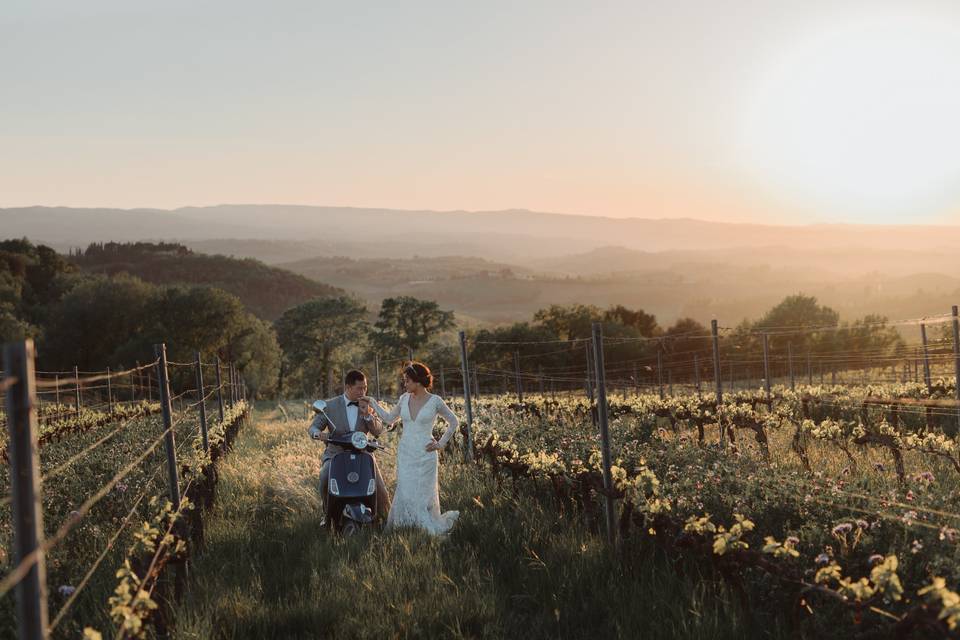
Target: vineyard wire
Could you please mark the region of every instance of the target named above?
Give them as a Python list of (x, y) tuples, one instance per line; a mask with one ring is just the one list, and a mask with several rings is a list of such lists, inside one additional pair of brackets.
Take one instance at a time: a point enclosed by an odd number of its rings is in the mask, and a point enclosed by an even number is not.
[(130, 522), (141, 502), (146, 498), (157, 475), (163, 470), (165, 463), (161, 463), (147, 482), (144, 490), (139, 496), (123, 520), (120, 526), (108, 542), (98, 557), (88, 570), (71, 595), (57, 613), (50, 625), (49, 631), (51, 635), (55, 629), (64, 618), (74, 602), (83, 590), (90, 579), (105, 559), (122, 533)]
[(38, 560), (40, 554), (45, 553), (51, 549), (63, 539), (89, 511), (95, 505), (112, 490), (115, 485), (128, 475), (159, 446), (165, 437), (180, 422), (178, 421), (162, 432), (137, 459), (127, 465), (95, 493), (91, 496), (76, 510), (76, 514), (65, 520), (53, 536), (45, 539), (39, 547), (23, 559), (20, 564), (8, 573), (0, 583), (0, 599), (22, 579)]

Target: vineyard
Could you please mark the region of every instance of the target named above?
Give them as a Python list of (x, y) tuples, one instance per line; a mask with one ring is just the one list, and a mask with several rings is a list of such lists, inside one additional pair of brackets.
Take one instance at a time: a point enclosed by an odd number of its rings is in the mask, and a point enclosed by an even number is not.
[(579, 513), (598, 534), (603, 530), (603, 497), (616, 499), (616, 536), (661, 548), (670, 555), (709, 563), (740, 598), (745, 611), (766, 608), (783, 615), (810, 637), (822, 637), (841, 624), (850, 633), (867, 630), (902, 637), (925, 630), (935, 636), (956, 628), (960, 618), (956, 593), (945, 587), (957, 583), (960, 469), (956, 439), (927, 429), (928, 411), (904, 410), (902, 393), (918, 393), (917, 388), (877, 387), (851, 392), (848, 388), (803, 387), (793, 392), (778, 387), (771, 402), (763, 390), (730, 395), (718, 411), (710, 395), (661, 399), (653, 394), (610, 404), (613, 491), (604, 489), (600, 444), (591, 427), (591, 409), (587, 401), (534, 398), (521, 405), (507, 399), (483, 401), (475, 410), (476, 455), (499, 481), (532, 482), (552, 497), (557, 510)]
[[(49, 637), (141, 637), (149, 627), (161, 631), (166, 625), (165, 614), (186, 577), (184, 560), (203, 544), (203, 515), (213, 504), (217, 479), (216, 466), (249, 414), (241, 383), (231, 367), (229, 381), (221, 380), (220, 363), (167, 363), (164, 351), (156, 362), (119, 372), (40, 372), (28, 376), (35, 409), (35, 428), (24, 428), (22, 407), (3, 406), (0, 419), (19, 440), (35, 429), (38, 480), (32, 488), (38, 509), (35, 545), (42, 553), (32, 553), (14, 544), (16, 534), (23, 536), (24, 503), (15, 504), (24, 493), (24, 482), (11, 486), (11, 473), (0, 480), (0, 547), (7, 570), (0, 584), (0, 635), (28, 637), (29, 616), (49, 616)], [(17, 468), (23, 464), (22, 442), (3, 440), (4, 464)], [(46, 584), (46, 596), (31, 600), (25, 587), (33, 581)], [(23, 389), (10, 370), (4, 386)], [(204, 369), (217, 384), (203, 384)]]
[[(662, 338), (635, 351), (623, 350), (625, 339), (605, 336), (598, 322), (591, 337), (545, 342), (500, 342), (460, 333), (461, 367), (438, 371), (439, 392), (465, 420), (441, 467), (442, 501), (463, 514), (448, 540), (430, 540), (414, 532), (372, 533), (341, 540), (317, 530), (319, 448), (305, 437), (309, 403), (265, 404), (272, 416), (238, 432), (250, 414), (241, 377), (232, 368), (222, 377), (219, 363), (169, 363), (161, 347), (154, 362), (121, 372), (44, 372), (30, 375), (42, 516), (36, 542), (41, 554), (14, 546), (22, 488), (4, 484), (0, 536), (8, 570), (0, 585), (0, 625), (10, 633), (33, 612), (49, 620), (49, 637), (293, 637), (342, 636), (577, 637), (593, 634), (627, 637), (782, 637), (935, 638), (960, 634), (960, 404), (957, 385), (960, 339), (945, 334), (912, 352), (898, 345), (893, 352), (834, 351), (796, 360), (792, 342), (714, 328), (712, 335), (681, 336), (696, 348), (666, 350)], [(13, 437), (24, 416), (16, 391), (25, 389), (12, 367), (3, 383), (10, 391), (3, 417)], [(22, 436), (3, 442), (5, 461), (12, 469), (22, 462)], [(30, 608), (27, 586), (42, 575), (47, 589), (39, 610)], [(393, 358), (376, 354), (374, 389), (381, 388), (380, 364)], [(389, 484), (393, 455), (379, 454)], [(819, 329), (784, 332), (799, 342)], [(938, 319), (958, 332), (956, 314)], [(397, 432), (384, 439), (395, 449)]]

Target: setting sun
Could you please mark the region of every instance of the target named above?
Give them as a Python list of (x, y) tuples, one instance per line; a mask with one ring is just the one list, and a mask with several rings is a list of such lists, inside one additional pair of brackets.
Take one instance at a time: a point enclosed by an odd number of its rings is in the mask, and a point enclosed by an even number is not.
[(837, 212), (847, 222), (907, 222), (911, 215), (943, 213), (960, 191), (960, 128), (956, 119), (960, 109), (960, 28), (929, 16), (901, 14), (851, 15), (796, 40), (769, 61), (746, 103), (739, 132), (739, 157), (761, 186), (788, 199), (810, 202), (819, 207)]

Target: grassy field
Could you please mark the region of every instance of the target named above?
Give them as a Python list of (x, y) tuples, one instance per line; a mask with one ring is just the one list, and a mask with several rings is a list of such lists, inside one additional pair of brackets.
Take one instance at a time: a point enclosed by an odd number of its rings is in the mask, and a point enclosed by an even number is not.
[[(371, 533), (347, 540), (333, 537), (317, 527), (319, 502), (316, 487), (320, 448), (306, 437), (306, 421), (286, 418), (274, 407), (262, 407), (222, 465), (217, 507), (207, 526), (207, 547), (192, 565), (191, 583), (176, 612), (175, 638), (484, 638), (583, 638), (588, 637), (703, 638), (781, 637), (776, 621), (743, 618), (719, 584), (691, 566), (673, 566), (663, 557), (630, 549), (619, 556), (608, 551), (600, 538), (585, 529), (578, 514), (558, 513), (551, 499), (530, 483), (497, 485), (487, 472), (458, 463), (450, 453), (441, 462), (441, 507), (461, 510), (460, 522), (447, 540), (435, 540), (417, 532)], [(394, 483), (393, 455), (389, 450), (379, 457), (389, 487)]]

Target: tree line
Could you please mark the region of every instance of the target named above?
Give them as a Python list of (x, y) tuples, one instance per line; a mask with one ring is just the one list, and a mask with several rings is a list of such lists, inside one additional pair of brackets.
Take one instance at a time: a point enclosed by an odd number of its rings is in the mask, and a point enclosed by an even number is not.
[[(411, 356), (448, 371), (459, 381), (460, 357), (454, 313), (432, 302), (407, 296), (386, 298), (374, 312), (359, 298), (335, 291), (288, 307), (273, 323), (256, 316), (240, 297), (210, 284), (182, 283), (155, 284), (123, 271), (112, 274), (88, 272), (80, 267), (87, 260), (102, 265), (107, 258), (133, 263), (146, 254), (153, 265), (158, 254), (185, 257), (191, 252), (175, 244), (92, 245), (79, 255), (65, 257), (48, 247), (23, 240), (0, 241), (0, 341), (33, 337), (37, 342), (40, 369), (96, 370), (152, 361), (152, 344), (168, 342), (171, 360), (189, 361), (198, 350), (206, 360), (215, 356), (237, 363), (252, 390), (259, 396), (313, 397), (339, 386), (342, 371), (358, 365), (369, 371), (379, 358), (385, 390), (398, 391), (399, 364)], [(694, 319), (684, 317), (664, 328), (651, 313), (618, 305), (604, 309), (591, 305), (547, 306), (529, 320), (500, 326), (468, 329), (470, 362), (492, 371), (512, 371), (518, 356), (526, 373), (578, 379), (586, 374), (586, 344), (593, 322), (601, 322), (606, 340), (605, 355), (608, 370), (620, 372), (615, 377), (651, 376), (656, 362), (680, 375), (693, 375), (689, 364), (696, 356), (704, 372), (710, 371), (712, 352), (711, 329)], [(845, 367), (868, 366), (884, 353), (894, 358), (905, 350), (904, 341), (884, 317), (869, 316), (853, 322), (841, 322), (838, 313), (808, 295), (790, 295), (760, 318), (724, 331), (720, 348), (722, 361), (753, 361), (762, 351), (762, 333), (767, 332), (770, 357), (782, 361), (789, 351), (798, 359), (846, 353)]]

